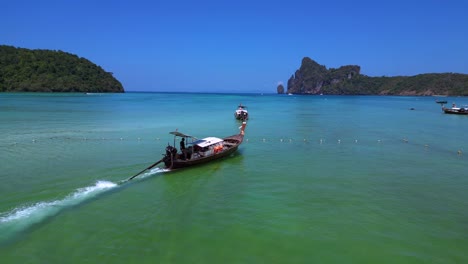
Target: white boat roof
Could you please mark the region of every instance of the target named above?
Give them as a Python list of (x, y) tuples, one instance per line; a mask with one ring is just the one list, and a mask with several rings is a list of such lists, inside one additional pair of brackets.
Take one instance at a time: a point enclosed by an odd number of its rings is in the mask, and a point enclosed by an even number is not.
[(206, 147), (211, 145), (216, 144), (220, 142), (223, 142), (223, 140), (219, 138), (213, 137), (209, 137), (201, 139), (200, 139), (192, 143), (195, 145), (197, 145), (201, 147)]
[(174, 132), (169, 132), (170, 134), (180, 137), (190, 137), (194, 138), (192, 136), (176, 131), (172, 131)]

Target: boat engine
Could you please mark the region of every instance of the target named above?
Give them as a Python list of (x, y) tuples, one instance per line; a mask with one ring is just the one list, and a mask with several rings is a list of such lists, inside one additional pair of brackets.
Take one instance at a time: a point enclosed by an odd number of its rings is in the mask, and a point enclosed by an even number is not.
[(177, 153), (177, 149), (175, 147), (168, 145), (166, 148), (166, 155), (164, 155), (168, 158), (170, 158), (172, 156), (174, 159)]

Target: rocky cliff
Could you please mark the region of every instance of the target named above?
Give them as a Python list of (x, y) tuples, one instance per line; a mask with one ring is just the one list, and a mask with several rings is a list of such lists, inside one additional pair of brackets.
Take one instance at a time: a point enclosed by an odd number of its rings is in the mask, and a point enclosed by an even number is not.
[[(435, 73), (421, 74), (413, 76), (377, 77), (370, 77), (360, 73), (360, 66), (354, 65), (343, 66), (336, 69), (332, 68), (328, 69), (309, 58), (305, 57), (302, 61), (301, 67), (292, 75), (287, 84), (287, 93), (296, 94), (307, 94), (311, 95), (320, 94), (349, 95), (423, 95), (421, 96), (434, 95), (468, 96), (468, 75), (456, 73)], [(277, 93), (282, 93), (281, 89), (277, 89)]]
[(287, 93), (298, 94), (318, 94), (323, 93), (323, 91), (326, 87), (337, 84), (346, 80), (348, 80), (360, 74), (360, 67), (356, 65), (343, 66), (337, 69), (332, 68), (328, 69), (324, 66), (305, 56), (302, 61), (301, 67), (295, 73), (288, 81), (287, 86)]

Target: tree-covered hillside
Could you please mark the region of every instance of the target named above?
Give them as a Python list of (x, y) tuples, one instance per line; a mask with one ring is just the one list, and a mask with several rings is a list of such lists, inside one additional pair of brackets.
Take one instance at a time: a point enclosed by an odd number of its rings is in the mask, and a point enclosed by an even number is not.
[(288, 81), (287, 93), (300, 94), (323, 94), (346, 95), (418, 95), (422, 96), (437, 95), (460, 96), (468, 96), (468, 74), (450, 73), (437, 73), (421, 74), (413, 76), (377, 77), (370, 77), (360, 73), (360, 67), (356, 65), (343, 66), (337, 69), (328, 69), (324, 66), (317, 63), (309, 58), (305, 57), (302, 61), (302, 65)]
[(80, 58), (75, 55), (61, 51), (43, 50), (33, 50), (21, 48), (17, 48), (10, 46), (0, 45), (0, 92), (124, 92), (122, 85), (118, 80), (113, 77), (111, 73), (105, 71), (99, 66), (84, 58)]

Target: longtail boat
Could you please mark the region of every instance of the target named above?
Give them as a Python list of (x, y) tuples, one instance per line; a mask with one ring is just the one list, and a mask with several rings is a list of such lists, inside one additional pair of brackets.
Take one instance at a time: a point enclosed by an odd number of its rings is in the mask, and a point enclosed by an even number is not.
[(238, 120), (245, 121), (249, 118), (248, 113), (247, 107), (241, 104), (240, 103), (237, 109), (236, 109), (234, 113), (234, 117)]
[[(241, 126), (238, 134), (222, 138), (214, 137), (208, 137), (201, 139), (176, 131), (170, 132), (174, 137), (173, 145), (169, 144), (165, 149), (165, 154), (163, 154), (163, 158), (125, 181), (129, 181), (142, 173), (154, 167), (160, 163), (164, 163), (166, 169), (173, 170), (192, 166), (220, 159), (228, 156), (232, 154), (236, 151), (243, 141), (246, 126), (246, 122), (244, 121)], [(179, 142), (180, 148), (176, 149), (176, 142)]]
[(453, 114), (464, 115), (468, 115), (468, 106), (466, 106), (458, 107), (454, 104), (453, 103), (451, 108), (442, 107), (443, 112), (447, 114)]
[[(174, 135), (174, 144), (166, 146), (166, 152), (163, 159), (166, 169), (177, 169), (191, 166), (207, 162), (225, 157), (235, 152), (243, 141), (246, 122), (243, 122), (239, 134), (238, 134), (223, 138), (213, 137), (207, 137), (202, 139), (198, 139), (192, 136), (184, 134), (178, 131), (170, 132), (170, 134)], [(177, 141), (185, 141), (187, 145), (187, 148), (181, 147), (178, 151), (175, 146)]]

